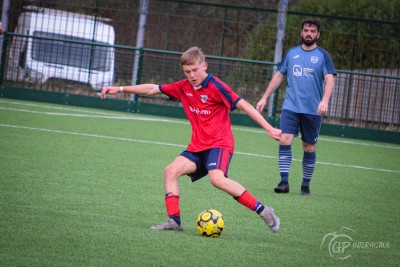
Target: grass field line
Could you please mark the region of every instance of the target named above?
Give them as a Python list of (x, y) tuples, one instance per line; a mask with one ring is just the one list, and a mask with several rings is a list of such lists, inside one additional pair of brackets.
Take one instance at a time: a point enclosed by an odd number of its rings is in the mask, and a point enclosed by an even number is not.
[(43, 103), (35, 104), (37, 103), (28, 103), (16, 101), (6, 100), (0, 100), (0, 103), (12, 104), (14, 105), (31, 107), (42, 108), (50, 109), (55, 110), (71, 111), (87, 113), (92, 114), (105, 114), (105, 115), (109, 114), (109, 112), (105, 112), (95, 111), (85, 108), (81, 108), (81, 109), (77, 107), (70, 108), (54, 106), (47, 105)]
[(114, 140), (125, 141), (141, 143), (155, 144), (160, 145), (176, 147), (188, 147), (184, 145), (182, 145), (169, 143), (152, 141), (142, 140), (138, 139), (126, 138), (117, 137), (100, 135), (83, 133), (58, 130), (41, 128), (30, 127), (24, 126), (12, 125), (4, 124), (0, 123), (0, 127), (7, 127), (14, 128), (31, 130), (55, 133), (72, 135), (88, 137), (92, 137), (106, 139), (110, 139)]
[[(33, 127), (23, 126), (4, 124), (0, 123), (0, 127), (4, 127), (21, 129), (54, 133), (72, 135), (97, 138), (124, 141), (142, 143), (167, 146), (185, 148), (188, 146), (186, 145), (176, 144), (163, 142), (151, 141), (138, 139), (126, 138), (112, 136), (108, 136), (93, 134), (66, 131), (50, 129), (42, 128), (37, 128)], [(356, 169), (376, 171), (383, 172), (396, 173), (400, 173), (400, 170), (393, 170), (377, 168), (366, 167), (362, 166), (341, 164), (336, 163), (320, 162), (318, 160), (317, 164), (327, 165), (331, 166), (352, 168)], [(266, 155), (251, 153), (236, 151), (235, 154), (264, 158), (277, 159), (277, 157), (275, 156)], [(301, 162), (301, 160), (293, 159), (295, 161)]]
[[(0, 100), (0, 103), (5, 103), (17, 105), (21, 106), (25, 106), (43, 108), (57, 110), (78, 112), (87, 113), (87, 114), (72, 114), (68, 113), (46, 112), (27, 110), (16, 108), (17, 109), (2, 107), (0, 109), (32, 113), (48, 115), (59, 116), (89, 117), (98, 118), (114, 119), (127, 120), (150, 121), (155, 122), (174, 123), (179, 124), (189, 124), (188, 121), (166, 119), (143, 117), (136, 114), (134, 116), (130, 116), (115, 114), (108, 112), (104, 112), (94, 111), (86, 109), (72, 108), (61, 107), (51, 106), (43, 104), (26, 103), (15, 101)], [(328, 138), (320, 137), (319, 140), (323, 141), (340, 143), (344, 144), (365, 146), (372, 147), (377, 147), (391, 149), (400, 150), (400, 146), (394, 144), (392, 145), (388, 145), (374, 144), (362, 142), (354, 141), (332, 139)], [(247, 132), (262, 134), (266, 134), (264, 130), (255, 130), (243, 128), (236, 127), (232, 127), (233, 130)], [(96, 115), (86, 115), (88, 114), (94, 114)]]
[[(155, 118), (138, 117), (138, 116), (133, 117), (131, 116), (122, 116), (105, 114), (103, 115), (98, 115), (76, 114), (69, 113), (49, 112), (37, 111), (29, 110), (12, 108), (0, 107), (1, 110), (8, 110), (13, 111), (24, 112), (33, 114), (50, 115), (57, 116), (78, 117), (94, 118), (109, 119), (130, 120), (143, 121), (164, 122), (169, 122), (167, 123), (173, 122), (171, 121), (166, 119), (166, 120)], [(175, 123), (182, 124), (190, 124), (187, 122), (172, 121)]]

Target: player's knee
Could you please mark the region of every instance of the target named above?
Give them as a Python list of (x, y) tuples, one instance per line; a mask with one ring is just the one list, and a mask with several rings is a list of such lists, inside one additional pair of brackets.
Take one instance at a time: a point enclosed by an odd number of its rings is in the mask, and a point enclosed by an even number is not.
[(292, 134), (282, 134), (280, 140), (280, 144), (283, 145), (291, 145), (293, 141), (294, 135)]
[(310, 153), (314, 152), (316, 150), (316, 146), (315, 144), (311, 144), (309, 143), (303, 142), (303, 148), (305, 152)]
[(167, 180), (172, 180), (177, 179), (178, 175), (176, 168), (175, 168), (170, 165), (169, 164), (166, 168), (165, 166), (164, 173), (164, 179)]
[(210, 178), (210, 181), (213, 186), (219, 189), (221, 189), (221, 183), (218, 178)]
[(224, 189), (224, 187), (225, 177), (220, 175), (210, 175), (210, 181), (213, 186), (219, 189)]

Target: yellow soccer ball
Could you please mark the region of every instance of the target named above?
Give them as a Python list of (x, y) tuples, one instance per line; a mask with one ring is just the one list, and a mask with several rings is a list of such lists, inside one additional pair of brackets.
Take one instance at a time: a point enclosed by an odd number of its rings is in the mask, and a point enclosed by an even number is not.
[(210, 237), (219, 237), (223, 231), (224, 229), (224, 219), (221, 213), (214, 209), (209, 209), (200, 213), (196, 219), (196, 228), (200, 235)]

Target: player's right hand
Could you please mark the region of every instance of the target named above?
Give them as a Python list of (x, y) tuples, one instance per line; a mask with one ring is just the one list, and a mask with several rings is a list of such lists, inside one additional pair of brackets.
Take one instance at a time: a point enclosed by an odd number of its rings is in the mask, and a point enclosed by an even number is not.
[(280, 129), (274, 128), (273, 127), (269, 133), (268, 131), (269, 136), (275, 140), (278, 141), (280, 141), (281, 136), (282, 132), (282, 130)]
[(108, 93), (109, 94), (115, 94), (120, 92), (120, 88), (119, 87), (107, 86), (108, 87), (104, 87), (101, 93), (101, 99), (105, 99)]

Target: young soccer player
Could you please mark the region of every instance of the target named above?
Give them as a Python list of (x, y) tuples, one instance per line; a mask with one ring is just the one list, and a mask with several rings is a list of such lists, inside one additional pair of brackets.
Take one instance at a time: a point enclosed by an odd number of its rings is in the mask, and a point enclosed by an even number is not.
[(293, 48), (288, 51), (279, 67), (278, 72), (274, 75), (263, 96), (256, 107), (259, 112), (262, 112), (267, 100), (271, 93), (277, 89), (284, 79), (284, 75), (287, 75), (288, 84), (286, 90), (286, 94), (281, 114), (280, 127), (282, 130), (282, 136), (280, 140), (278, 165), (279, 165), (281, 180), (275, 190), (276, 193), (289, 193), (289, 172), (292, 160), (292, 144), (294, 136), (298, 134), (298, 129), (300, 128), (302, 141), (304, 150), (302, 163), (303, 169), (303, 178), (300, 193), (302, 195), (310, 195), (310, 182), (314, 171), (316, 160), (316, 146), (319, 134), (322, 117), (328, 110), (328, 105), (334, 85), (334, 78), (336, 71), (332, 60), (328, 52), (321, 48), (316, 43), (320, 36), (320, 25), (318, 21), (314, 19), (307, 19), (302, 22), (300, 35), (303, 42), (302, 44)]
[(280, 221), (272, 208), (265, 206), (238, 182), (228, 178), (228, 169), (234, 150), (234, 140), (229, 112), (237, 108), (241, 109), (264, 129), (274, 140), (279, 140), (281, 131), (271, 126), (257, 111), (253, 106), (239, 96), (226, 84), (216, 77), (206, 72), (208, 65), (201, 49), (193, 46), (182, 54), (180, 63), (186, 79), (169, 84), (160, 85), (152, 84), (143, 84), (132, 86), (115, 87), (111, 86), (103, 88), (100, 98), (105, 99), (108, 94), (127, 93), (150, 96), (162, 93), (180, 101), (192, 127), (192, 134), (191, 141), (186, 150), (176, 157), (174, 161), (165, 168), (164, 173), (165, 204), (168, 218), (165, 223), (150, 228), (154, 230), (171, 230), (182, 231), (180, 216), (179, 194), (178, 178), (184, 175), (190, 176), (193, 182), (208, 174), (212, 185), (230, 195), (240, 203), (259, 214), (273, 232), (279, 231)]

